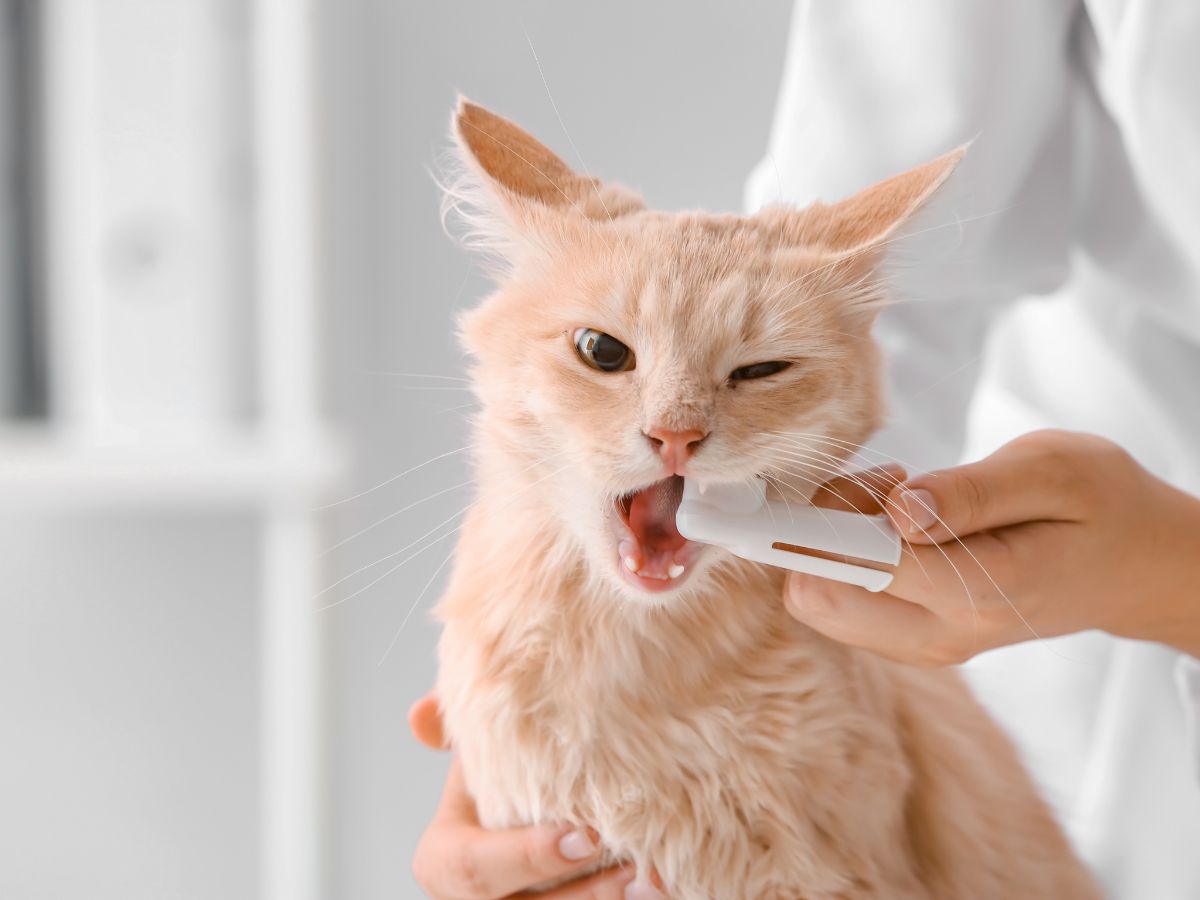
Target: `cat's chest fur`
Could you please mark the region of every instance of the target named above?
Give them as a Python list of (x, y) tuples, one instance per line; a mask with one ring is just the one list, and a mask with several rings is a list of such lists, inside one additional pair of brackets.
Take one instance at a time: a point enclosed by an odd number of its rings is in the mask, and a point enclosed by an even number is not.
[(573, 822), (597, 828), (611, 856), (658, 868), (680, 898), (718, 896), (736, 882), (753, 897), (788, 896), (785, 883), (805, 883), (812, 897), (835, 896), (881, 877), (880, 858), (894, 858), (889, 880), (905, 879), (903, 849), (896, 845), (908, 775), (875, 667), (797, 626), (781, 608), (778, 577), (749, 568), (721, 581), (721, 592), (688, 610), (624, 610), (583, 595), (586, 581), (529, 576), (516, 566), (477, 575), (462, 566), (446, 600), (439, 690), (451, 734), (483, 825), (497, 828), (533, 822)]

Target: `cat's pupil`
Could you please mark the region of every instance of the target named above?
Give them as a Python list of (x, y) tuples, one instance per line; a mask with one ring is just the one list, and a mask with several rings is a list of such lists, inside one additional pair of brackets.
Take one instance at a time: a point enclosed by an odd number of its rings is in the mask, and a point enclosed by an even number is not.
[(761, 378), (776, 374), (789, 367), (792, 363), (785, 361), (769, 361), (736, 368), (729, 376), (731, 381), (737, 381)]
[(591, 366), (605, 372), (618, 372), (631, 368), (632, 354), (628, 347), (608, 334), (587, 328), (577, 330), (575, 337), (576, 347), (581, 357)]

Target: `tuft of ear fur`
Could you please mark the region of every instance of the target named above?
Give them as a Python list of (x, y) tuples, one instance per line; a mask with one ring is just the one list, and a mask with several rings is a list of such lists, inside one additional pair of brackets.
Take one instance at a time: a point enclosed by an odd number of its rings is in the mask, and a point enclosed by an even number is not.
[(624, 187), (579, 174), (534, 137), (509, 120), (460, 96), (451, 122), (458, 172), (444, 185), (443, 216), (452, 211), (467, 225), (466, 242), (508, 262), (525, 246), (542, 244), (547, 233), (562, 225), (564, 218), (603, 223), (645, 208), (640, 196)]

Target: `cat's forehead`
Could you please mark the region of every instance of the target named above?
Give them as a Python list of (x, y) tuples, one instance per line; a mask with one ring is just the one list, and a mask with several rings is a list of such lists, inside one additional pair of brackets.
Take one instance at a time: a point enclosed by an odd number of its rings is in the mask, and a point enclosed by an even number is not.
[(636, 216), (642, 221), (623, 223), (625, 233), (611, 255), (606, 254), (598, 269), (600, 288), (595, 298), (609, 312), (649, 333), (666, 334), (674, 332), (749, 340), (762, 331), (777, 327), (782, 313), (804, 314), (802, 309), (789, 309), (789, 302), (803, 286), (806, 272), (814, 271), (823, 258), (819, 253), (804, 254), (791, 247), (783, 252), (759, 223), (734, 215), (647, 213)]

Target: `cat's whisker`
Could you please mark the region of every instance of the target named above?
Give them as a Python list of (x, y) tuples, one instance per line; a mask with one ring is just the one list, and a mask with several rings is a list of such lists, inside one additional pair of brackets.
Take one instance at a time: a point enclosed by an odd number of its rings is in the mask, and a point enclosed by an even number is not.
[[(398, 550), (392, 552), (383, 556), (371, 563), (361, 567), (343, 577), (320, 591), (316, 596), (320, 596), (349, 579), (382, 563), (406, 552), (418, 543), (419, 543), (460, 515), (464, 514), (470, 510), (484, 498), (477, 498), (447, 519), (435, 526), (423, 535)], [(535, 460), (516, 472), (515, 475), (520, 475), (540, 465), (543, 465), (555, 459), (560, 458), (569, 451), (564, 449), (543, 456)], [(364, 529), (364, 532), (387, 520), (390, 516)], [(340, 543), (344, 543), (358, 535), (354, 535)], [(467, 484), (472, 483), (469, 481), (462, 484)], [(335, 549), (332, 546), (329, 550)], [(397, 569), (393, 569), (389, 571), (394, 571)], [(340, 544), (334, 546), (340, 546)]]
[(807, 432), (772, 431), (764, 433), (783, 439), (790, 438), (797, 438), (824, 443), (852, 454), (867, 454), (883, 459), (887, 462), (899, 465), (909, 473), (920, 472), (921, 467), (908, 463), (904, 460), (865, 444), (852, 442), (822, 434)]
[[(783, 494), (783, 489), (787, 486), (766, 472), (760, 474), (768, 483), (775, 486), (780, 495), (780, 498), (788, 512), (789, 516), (789, 521), (794, 524), (794, 517), (791, 510), (791, 505)], [(772, 523), (775, 523), (773, 512), (771, 512)], [(746, 479), (748, 482), (753, 479)], [(771, 509), (768, 505), (769, 513)]]
[[(472, 509), (480, 501), (476, 500), (468, 504), (427, 531), (422, 535), (404, 546), (350, 572), (319, 591), (315, 596), (320, 597), (349, 580), (387, 561), (405, 553), (435, 533)], [(397, 570), (399, 565), (387, 571), (385, 575)], [(339, 605), (343, 600), (331, 605)], [(448, 534), (456, 533), (458, 528)]]
[[(798, 449), (810, 453), (817, 454), (826, 460), (831, 467), (835, 469), (844, 477), (849, 477), (856, 475), (854, 471), (846, 468), (846, 460), (840, 457), (810, 445), (809, 441), (803, 441), (787, 436), (777, 434), (778, 439), (790, 449)], [(895, 486), (904, 483), (901, 479), (884, 471), (877, 471), (876, 474), (889, 480)]]
[[(798, 478), (817, 488), (822, 487), (821, 483), (809, 478), (800, 472), (783, 470), (776, 466), (771, 466), (776, 470), (795, 478)], [(813, 506), (809, 503), (808, 505), (819, 513), (825, 520), (835, 535), (840, 536), (835, 525), (828, 517), (823, 509), (819, 507)], [(785, 482), (780, 482), (793, 491), (799, 497), (807, 502), (808, 501), (799, 490)], [(769, 462), (772, 461), (765, 457), (757, 457), (760, 461)], [(843, 501), (847, 502), (843, 496)]]
[[(967, 546), (960, 536), (932, 509), (922, 502), (925, 507), (946, 530), (954, 541), (961, 546), (993, 587), (1018, 618), (1026, 629), (1036, 638), (1040, 640), (1041, 636), (1032, 626), (1016, 605), (1001, 588), (990, 572)], [(940, 551), (949, 563), (962, 584), (968, 598), (971, 603), (976, 630), (978, 629), (978, 610), (964, 577), (939, 543), (932, 545)], [(850, 477), (845, 471), (831, 469), (830, 474), (836, 477)], [(889, 499), (885, 498), (900, 512), (907, 517), (906, 511)], [(898, 484), (903, 483), (892, 478)], [(918, 497), (916, 502), (921, 502)]]
[[(317, 594), (318, 597), (351, 578), (405, 552), (460, 516), (464, 515), (489, 498), (485, 496), (476, 499), (465, 507), (408, 545), (350, 573), (327, 587)], [(404, 566), (413, 558), (446, 538), (458, 533), (467, 525), (463, 522), (389, 569), (366, 585), (344, 598), (322, 609), (340, 605), (357, 596), (379, 583)], [(569, 463), (528, 484), (504, 498), (497, 510), (505, 509), (531, 489), (549, 478), (553, 477), (570, 468)], [(560, 456), (567, 451), (561, 451), (553, 456)], [(541, 464), (541, 459), (532, 465)]]
[(462, 376), (457, 376), (429, 373), (422, 373), (402, 372), (386, 370), (381, 370), (363, 369), (362, 371), (366, 374), (391, 377), (424, 378), (436, 380), (447, 380), (459, 382), (470, 383), (472, 379)]
[[(559, 124), (581, 167), (591, 184), (594, 194), (604, 210), (608, 223), (612, 222), (614, 218), (604, 198), (598, 179), (593, 178), (579, 150), (568, 131), (552, 94), (540, 60), (528, 33), (522, 25), (522, 29), (552, 109)], [(625, 254), (627, 264), (632, 265), (632, 258), (628, 248), (622, 242), (621, 246)]]
[(313, 508), (311, 511), (318, 512), (326, 510), (355, 501), (395, 482), (400, 479), (420, 470), (433, 463), (471, 449), (475, 444), (469, 443), (463, 446), (437, 455), (388, 478), (372, 487), (337, 501)]
[(314, 558), (320, 558), (369, 532), (375, 528), (420, 505), (454, 490), (474, 484), (472, 478), (457, 484), (444, 488), (400, 508), (383, 517), (324, 549)]
[(452, 549), (434, 571), (421, 590), (405, 615), (379, 661), (376, 666), (382, 666), (401, 635), (407, 623), (437, 577), (454, 556), (454, 550)]
[[(995, 581), (988, 570), (958, 536), (941, 518), (937, 517), (951, 535), (952, 539), (962, 546), (975, 563), (979, 569), (1022, 622), (1026, 625), (1035, 637), (1040, 638), (1036, 631), (1030, 626), (1013, 602), (1007, 596)], [(978, 634), (978, 609), (964, 576), (939, 542), (931, 545), (943, 555), (962, 585), (966, 596), (971, 605), (975, 633)], [(830, 474), (835, 477), (846, 477), (845, 473), (830, 468)], [(907, 518), (907, 512), (893, 501), (887, 500), (902, 514)], [(809, 457), (810, 465), (813, 458)], [(936, 516), (936, 512), (929, 510)]]
[[(434, 537), (383, 573), (366, 584), (343, 597), (315, 609), (315, 612), (324, 612), (342, 605), (364, 593), (390, 576), (433, 547), (449, 538), (455, 536), (465, 525), (461, 524), (440, 535)], [(357, 571), (364, 571), (388, 558), (395, 557), (395, 553)], [(438, 528), (444, 527), (448, 522), (443, 522)], [(410, 544), (405, 549), (411, 548), (414, 544)]]
[[(871, 485), (856, 478), (852, 475), (842, 474), (835, 470), (824, 468), (819, 471), (824, 475), (843, 478), (867, 490), (878, 497), (877, 492), (873, 490)], [(928, 573), (916, 553), (903, 542), (901, 542), (901, 552), (911, 557), (924, 574), (928, 577)], [(821, 487), (833, 494), (850, 506), (854, 506), (849, 500), (826, 481)], [(890, 504), (899, 511), (903, 512), (902, 508), (888, 497), (884, 496), (879, 498), (885, 503)], [(819, 468), (812, 459), (800, 461), (815, 468)], [(884, 527), (878, 523), (874, 523), (881, 534), (885, 532)], [(778, 469), (786, 473), (790, 470)]]
[[(779, 466), (776, 458), (767, 456), (756, 457), (769, 464), (771, 468), (787, 476), (799, 478), (819, 489), (823, 489), (834, 495), (849, 507), (855, 507), (842, 493), (825, 482), (818, 482), (797, 471)], [(775, 479), (776, 483), (784, 486), (791, 490), (804, 501), (805, 505), (821, 512), (822, 508), (811, 503), (811, 499), (806, 497), (796, 488), (779, 479)], [(868, 519), (880, 534), (887, 534), (884, 526), (872, 518)], [(818, 469), (817, 474), (829, 474), (825, 471)], [(831, 528), (835, 529), (831, 521), (825, 517)], [(900, 549), (905, 552), (903, 544)]]
[(436, 414), (457, 413), (465, 409), (478, 408), (478, 403), (474, 401), (467, 403), (449, 407), (440, 407), (435, 410)]
[(410, 391), (440, 392), (447, 391), (464, 391), (469, 392), (474, 389), (469, 386), (421, 385), (396, 385), (400, 389)]

